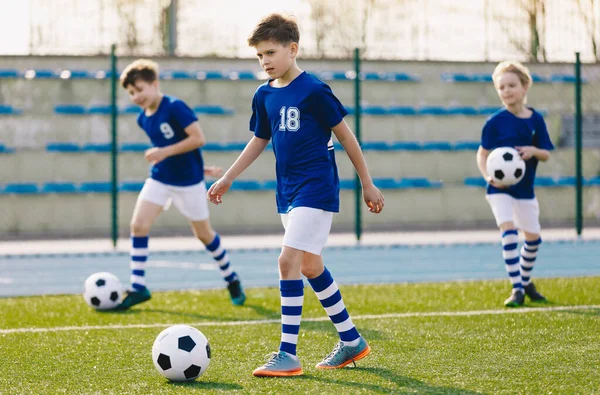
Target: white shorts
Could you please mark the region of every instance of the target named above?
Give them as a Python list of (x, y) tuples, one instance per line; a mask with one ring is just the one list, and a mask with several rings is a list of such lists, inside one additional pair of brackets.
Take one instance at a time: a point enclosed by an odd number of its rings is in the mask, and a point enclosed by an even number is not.
[(281, 214), (281, 218), (285, 231), (283, 242), (283, 246), (289, 247), (308, 252), (316, 255), (320, 255), (326, 243), (332, 225), (333, 213), (319, 209), (307, 207), (296, 207), (286, 214)]
[(150, 178), (147, 178), (138, 197), (138, 201), (143, 200), (162, 206), (167, 210), (172, 202), (181, 214), (191, 221), (202, 221), (209, 218), (209, 212), (206, 194), (207, 192), (204, 181), (194, 185), (188, 186), (174, 186), (165, 184)]
[(507, 222), (513, 222), (517, 228), (530, 233), (539, 234), (541, 229), (539, 221), (539, 206), (537, 198), (529, 199), (516, 199), (509, 195), (504, 193), (499, 193), (495, 194), (487, 194), (486, 198), (492, 210), (498, 226)]

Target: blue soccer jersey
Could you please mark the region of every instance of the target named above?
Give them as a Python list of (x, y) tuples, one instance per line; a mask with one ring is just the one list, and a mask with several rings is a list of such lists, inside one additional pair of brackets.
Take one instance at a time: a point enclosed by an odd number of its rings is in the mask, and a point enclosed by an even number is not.
[[(483, 128), (482, 133), (481, 146), (487, 150), (492, 150), (499, 147), (534, 146), (541, 149), (553, 150), (554, 148), (549, 136), (545, 122), (541, 114), (532, 109), (533, 113), (531, 117), (527, 118), (521, 118), (517, 117), (506, 109), (504, 109), (492, 115), (486, 122)], [(538, 160), (537, 158), (533, 157), (525, 162), (526, 170), (523, 179), (518, 183), (506, 189), (501, 189), (488, 185), (487, 190), (487, 194), (502, 193), (506, 193), (517, 199), (532, 199), (535, 197), (534, 190), (534, 182)]]
[[(165, 95), (161, 101), (158, 108), (154, 114), (147, 116), (144, 112), (140, 113), (137, 120), (139, 125), (146, 133), (155, 147), (164, 147), (178, 143), (188, 137), (184, 129), (194, 122), (198, 120), (194, 112), (180, 99)], [(203, 160), (200, 149), (196, 149), (185, 153), (169, 157), (154, 165), (150, 169), (150, 177), (165, 184), (177, 186), (187, 186), (200, 183), (204, 179)]]
[(255, 93), (252, 104), (253, 113), (250, 122), (250, 129), (256, 137), (272, 141), (276, 162), (277, 191), (276, 196), (278, 213), (286, 213), (296, 207), (310, 207), (332, 212), (339, 212), (339, 181), (332, 140), (331, 129), (340, 123), (348, 113), (333, 93), (329, 86), (304, 71), (288, 85), (280, 88), (270, 87), (270, 81), (260, 86)]

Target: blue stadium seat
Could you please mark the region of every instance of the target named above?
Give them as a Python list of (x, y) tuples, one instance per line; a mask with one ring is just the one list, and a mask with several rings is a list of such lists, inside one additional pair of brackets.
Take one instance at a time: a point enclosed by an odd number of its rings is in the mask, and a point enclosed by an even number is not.
[(85, 79), (92, 78), (93, 74), (85, 70), (74, 70), (64, 69), (60, 71), (59, 76), (62, 79)]
[(120, 191), (129, 192), (138, 192), (142, 190), (144, 183), (145, 182), (135, 181), (124, 181), (119, 185), (119, 189)]
[(277, 186), (277, 184), (276, 180), (266, 180), (261, 183), (261, 189), (264, 190), (276, 190)]
[(449, 82), (472, 82), (473, 80), (469, 75), (462, 73), (457, 73), (445, 72), (441, 74), (441, 77), (442, 81)]
[(497, 106), (480, 106), (477, 111), (479, 115), (491, 115), (503, 109), (503, 107)]
[(58, 105), (54, 107), (54, 112), (58, 114), (65, 115), (82, 115), (86, 114), (87, 111), (85, 107), (81, 105)]
[(230, 189), (233, 191), (235, 190), (250, 191), (254, 191), (259, 190), (261, 189), (261, 185), (259, 181), (253, 180), (235, 180), (232, 184)]
[(471, 74), (471, 79), (475, 82), (493, 82), (493, 79), (491, 74), (487, 73), (476, 73), (472, 75)]
[(416, 151), (418, 151), (422, 149), (421, 144), (417, 142), (403, 141), (396, 141), (391, 144), (391, 149), (394, 150)]
[(399, 183), (399, 187), (418, 188), (438, 188), (442, 186), (442, 182), (437, 180), (430, 180), (426, 178), (420, 177), (407, 177), (401, 179)]
[(345, 71), (320, 71), (322, 72), (318, 72), (318, 78), (322, 80), (347, 80), (352, 79), (350, 74), (351, 73), (349, 73)]
[(380, 106), (371, 105), (369, 106), (363, 106), (361, 109), (363, 114), (368, 115), (387, 115), (388, 111), (384, 107)]
[(228, 79), (227, 75), (220, 71), (214, 70), (200, 70), (195, 73), (195, 78), (199, 80), (219, 80)]
[(600, 185), (600, 176), (595, 176), (597, 177), (591, 177), (586, 180), (585, 181), (585, 185), (596, 186)]
[(531, 75), (533, 83), (539, 83), (550, 82), (550, 79), (542, 76), (538, 74), (534, 73), (531, 74)]
[(548, 187), (557, 186), (558, 184), (556, 179), (552, 177), (548, 176), (538, 176), (535, 178), (534, 185), (537, 186), (544, 187)]
[(351, 106), (349, 106), (345, 105), (344, 107), (346, 111), (347, 111), (349, 115), (354, 115), (356, 111), (355, 112), (355, 107)]
[(355, 185), (356, 185), (355, 179), (341, 179), (340, 182), (340, 190), (351, 190), (355, 189)]
[(28, 79), (47, 79), (58, 78), (60, 74), (53, 70), (47, 69), (29, 69), (24, 72), (24, 77)]
[(0, 154), (5, 154), (14, 153), (15, 151), (15, 149), (10, 147), (5, 146), (5, 145), (0, 143)]
[(403, 81), (418, 82), (421, 80), (417, 77), (404, 72), (388, 72), (390, 73), (386, 73), (386, 80), (399, 81)]
[[(552, 74), (549, 79), (551, 83), (572, 83), (576, 82), (576, 78), (574, 75), (560, 74)], [(583, 79), (582, 77), (582, 81), (583, 83)]]
[(120, 109), (120, 113), (125, 114), (135, 114), (135, 115), (139, 114), (142, 110), (142, 108), (136, 105), (129, 105)]
[(421, 149), (424, 150), (431, 150), (446, 151), (450, 151), (452, 150), (452, 146), (450, 142), (442, 141), (426, 141), (421, 143)]
[(473, 107), (465, 106), (454, 106), (447, 109), (447, 113), (450, 115), (465, 115), (469, 116), (478, 115), (478, 110)]
[(398, 183), (395, 179), (391, 178), (376, 178), (372, 180), (374, 181), (373, 182), (377, 188), (384, 189), (395, 189), (398, 187)]
[(168, 80), (175, 79), (194, 79), (196, 78), (194, 74), (190, 72), (183, 70), (165, 70), (160, 72), (160, 79)]
[(229, 74), (229, 79), (232, 80), (255, 80), (257, 79), (256, 75), (253, 71), (245, 70), (239, 70), (235, 71), (231, 71)]
[(360, 74), (360, 78), (364, 80), (373, 80), (371, 81), (378, 80), (386, 80), (386, 75), (385, 73), (373, 72), (361, 72)]
[(22, 110), (18, 109), (15, 108), (9, 105), (0, 105), (0, 115), (18, 115), (22, 113)]
[(76, 193), (77, 189), (74, 183), (68, 182), (48, 182), (43, 185), (41, 192), (44, 193)]
[(17, 78), (21, 76), (20, 72), (18, 70), (14, 69), (0, 69), (0, 78)]
[(87, 110), (88, 114), (99, 115), (107, 115), (112, 113), (112, 109), (111, 105), (91, 105)]
[(478, 141), (458, 141), (454, 143), (454, 150), (476, 150), (480, 147), (480, 142)]
[(91, 73), (91, 76), (96, 79), (104, 79), (111, 78), (112, 76), (112, 70), (98, 70)]
[(5, 185), (3, 192), (6, 194), (36, 194), (40, 192), (37, 184), (33, 183), (10, 183)]
[(361, 143), (361, 147), (363, 151), (387, 151), (391, 150), (391, 144), (388, 143), (383, 141), (366, 141), (368, 142), (363, 142)]
[(82, 147), (82, 151), (87, 152), (93, 152), (102, 153), (111, 152), (112, 148), (112, 144), (110, 143), (87, 143)]
[(472, 187), (486, 187), (487, 184), (483, 177), (468, 177), (464, 179), (464, 185)]
[(81, 152), (81, 149), (78, 144), (74, 143), (51, 142), (46, 145), (46, 151), (51, 152), (67, 153)]
[(138, 143), (134, 142), (132, 143), (123, 143), (119, 149), (123, 152), (143, 152), (152, 147), (150, 144), (144, 143)]
[(407, 106), (392, 106), (388, 107), (387, 112), (391, 115), (409, 115), (409, 116), (417, 114), (417, 110), (413, 107)]
[(198, 113), (214, 115), (231, 115), (235, 112), (233, 110), (216, 105), (198, 105), (193, 108), (194, 112)]
[[(574, 176), (564, 176), (559, 178), (556, 182), (557, 186), (576, 186), (577, 178)], [(585, 183), (585, 180), (582, 181)]]
[(423, 106), (418, 109), (418, 114), (421, 115), (436, 115), (434, 116), (448, 115), (446, 108), (439, 106)]
[(78, 191), (84, 193), (104, 193), (111, 192), (112, 188), (111, 182), (84, 182), (79, 185)]

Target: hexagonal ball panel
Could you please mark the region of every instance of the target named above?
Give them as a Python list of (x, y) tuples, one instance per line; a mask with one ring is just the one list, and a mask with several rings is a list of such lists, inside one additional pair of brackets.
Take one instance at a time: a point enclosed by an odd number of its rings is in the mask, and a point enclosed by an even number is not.
[(103, 279), (98, 279), (96, 282), (96, 286), (100, 287), (105, 285), (106, 283), (107, 282)]
[(495, 179), (496, 177), (499, 181), (500, 180), (504, 179), (504, 174), (502, 170), (496, 170), (494, 173)]
[(90, 301), (92, 305), (97, 307), (98, 306), (99, 306), (101, 302), (100, 301), (97, 297), (92, 297), (90, 300)]
[(189, 366), (184, 372), (186, 379), (192, 379), (198, 377), (200, 373), (201, 369), (201, 367), (194, 365)]
[(178, 340), (178, 348), (184, 351), (191, 352), (195, 346), (196, 344), (193, 340), (189, 335), (185, 335), (187, 336), (180, 337)]
[(513, 159), (513, 154), (512, 154), (508, 152), (507, 152), (502, 155), (502, 156), (505, 161), (512, 161)]
[(520, 178), (522, 175), (523, 174), (523, 170), (521, 169), (516, 169), (514, 175), (516, 178)]
[(172, 367), (170, 359), (170, 357), (166, 355), (161, 353), (158, 357), (157, 360), (158, 365), (164, 370), (167, 370), (171, 368)]
[(112, 291), (110, 296), (110, 300), (114, 302), (115, 301), (118, 299), (118, 292), (114, 291)]

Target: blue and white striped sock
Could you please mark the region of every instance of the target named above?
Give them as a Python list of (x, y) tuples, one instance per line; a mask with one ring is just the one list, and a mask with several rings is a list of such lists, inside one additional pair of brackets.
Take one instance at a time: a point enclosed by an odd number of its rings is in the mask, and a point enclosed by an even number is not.
[(539, 246), (542, 242), (541, 237), (536, 240), (530, 241), (525, 241), (521, 249), (520, 269), (521, 279), (523, 286), (529, 285), (531, 278), (531, 272), (534, 266)]
[(339, 289), (337, 284), (333, 279), (329, 271), (325, 268), (323, 273), (317, 277), (308, 280), (329, 317), (333, 323), (337, 330), (341, 340), (345, 345), (356, 346), (360, 340), (360, 335), (353, 323), (346, 309)]
[(207, 250), (209, 251), (219, 267), (222, 277), (228, 284), (239, 278), (237, 275), (231, 268), (230, 261), (227, 251), (222, 247), (219, 235), (215, 233), (215, 237), (210, 244), (206, 245)]
[(145, 268), (148, 257), (148, 246), (149, 236), (131, 236), (132, 246), (130, 253), (130, 262), (131, 274), (130, 278), (132, 290), (135, 291), (142, 291), (146, 288), (145, 275)]
[(512, 285), (513, 292), (519, 291), (523, 291), (523, 286), (521, 280), (521, 276), (519, 262), (520, 261), (518, 247), (518, 233), (516, 229), (505, 230), (502, 234), (503, 256), (505, 263), (505, 267)]
[(281, 341), (279, 350), (295, 356), (301, 320), (302, 309), (304, 297), (304, 284), (302, 280), (280, 280), (281, 306), (281, 316), (282, 328)]

